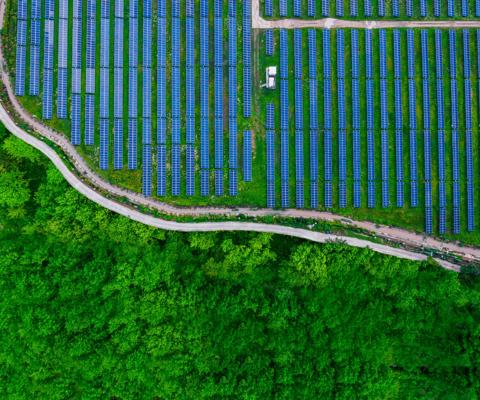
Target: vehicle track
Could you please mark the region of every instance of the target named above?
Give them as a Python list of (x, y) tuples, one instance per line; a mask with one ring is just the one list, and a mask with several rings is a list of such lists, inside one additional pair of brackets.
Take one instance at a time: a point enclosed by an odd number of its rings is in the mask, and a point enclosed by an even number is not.
[[(294, 209), (280, 210), (244, 208), (197, 207), (179, 207), (157, 201), (151, 198), (147, 198), (138, 193), (112, 185), (104, 180), (91, 169), (64, 135), (48, 127), (27, 112), (21, 105), (14, 94), (3, 55), (3, 43), (0, 43), (0, 75), (10, 103), (22, 121), (42, 137), (54, 142), (69, 159), (79, 176), (72, 173), (55, 151), (45, 143), (26, 132), (15, 123), (4, 107), (0, 104), (0, 119), (9, 131), (22, 140), (38, 149), (50, 159), (72, 187), (96, 203), (110, 210), (142, 223), (163, 229), (190, 232), (221, 231), (254, 231), (293, 236), (317, 242), (340, 241), (355, 247), (368, 247), (380, 253), (413, 260), (425, 260), (427, 256), (418, 252), (409, 251), (364, 240), (278, 225), (244, 222), (233, 222), (180, 223), (165, 220), (142, 213), (101, 195), (94, 188), (101, 190), (116, 198), (127, 198), (132, 204), (149, 208), (168, 215), (194, 217), (217, 216), (236, 217), (240, 216), (257, 217), (277, 216), (277, 217), (310, 219), (322, 221), (345, 223), (350, 227), (362, 229), (381, 237), (412, 248), (425, 249), (432, 249), (436, 251), (456, 254), (468, 261), (480, 261), (480, 249), (462, 246), (452, 242), (446, 242), (402, 229), (380, 225), (365, 221), (356, 221), (328, 212)], [(435, 259), (442, 267), (458, 271), (459, 267), (445, 260)], [(0, 0), (0, 28), (4, 26), (5, 0)], [(83, 181), (89, 182), (90, 186)]]

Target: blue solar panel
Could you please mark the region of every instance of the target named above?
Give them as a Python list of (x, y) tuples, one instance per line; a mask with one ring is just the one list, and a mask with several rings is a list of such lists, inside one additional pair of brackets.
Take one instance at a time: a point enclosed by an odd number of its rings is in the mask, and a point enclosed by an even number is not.
[(251, 4), (250, 0), (245, 0), (243, 3), (243, 83), (243, 95), (244, 117), (248, 118), (251, 117), (251, 95), (252, 91), (251, 84)]
[(357, 0), (350, 0), (350, 16), (355, 17), (359, 16), (358, 15), (358, 4)]
[[(385, 67), (381, 67), (381, 75), (384, 74), (380, 81), (380, 104), (381, 110), (380, 114), (381, 118), (381, 147), (382, 177), (382, 207), (386, 208), (390, 206), (389, 191), (389, 135), (388, 130), (389, 126), (388, 115), (388, 89), (386, 77), (387, 76), (386, 65), (386, 58), (385, 37), (380, 40), (380, 55), (381, 59), (380, 64), (385, 63)], [(382, 38), (382, 34), (380, 34), (380, 38)]]
[(172, 170), (171, 179), (171, 188), (173, 196), (179, 196), (181, 193), (181, 175), (180, 144), (172, 144), (171, 161), (172, 165), (171, 166)]
[(407, 17), (412, 17), (413, 15), (413, 0), (406, 0), (406, 13)]
[(372, 36), (372, 31), (370, 30), (366, 30), (365, 33), (365, 44), (366, 66), (366, 78), (369, 79), (373, 79), (373, 57)]
[(301, 0), (293, 0), (293, 13), (294, 17), (299, 17), (301, 14)]
[(304, 208), (304, 187), (303, 183), (304, 179), (304, 162), (303, 139), (303, 131), (298, 131), (298, 129), (295, 133), (295, 153), (296, 175), (296, 208)]
[(394, 30), (394, 75), (395, 79), (394, 84), (395, 99), (394, 103), (395, 113), (395, 155), (396, 177), (396, 205), (400, 208), (404, 206), (404, 191), (403, 156), (403, 119), (402, 92), (401, 67), (402, 63), (400, 41), (400, 30)]
[(265, 0), (265, 15), (266, 17), (270, 17), (273, 16), (273, 4), (272, 0)]
[(316, 4), (315, 0), (308, 0), (307, 5), (307, 14), (309, 17), (313, 17), (315, 16), (315, 12)]
[(52, 118), (53, 114), (53, 71), (50, 69), (44, 69), (43, 86), (43, 90), (42, 113), (42, 119), (48, 120)]
[(122, 119), (116, 118), (114, 121), (114, 133), (113, 131), (114, 139), (114, 169), (119, 170), (123, 168), (123, 123)]
[(72, 94), (71, 105), (72, 110), (71, 111), (71, 140), (72, 144), (76, 145), (80, 145), (81, 141), (81, 135), (80, 131), (81, 127), (81, 96), (78, 94)]
[(273, 30), (269, 30), (271, 29), (265, 31), (265, 41), (266, 51), (266, 55), (271, 56), (273, 55), (274, 51), (274, 47)]
[(109, 150), (109, 123), (108, 119), (100, 119), (100, 169), (104, 170), (108, 170)]
[(138, 143), (137, 136), (138, 132), (137, 131), (137, 120), (131, 117), (128, 122), (128, 169), (133, 170), (137, 169), (137, 141)]
[(454, 17), (455, 15), (455, 4), (454, 0), (447, 0), (447, 13), (448, 17)]
[(357, 79), (360, 77), (359, 72), (359, 53), (358, 34), (358, 30), (352, 30), (351, 33), (351, 41), (352, 63), (352, 78), (356, 78)]
[(279, 13), (281, 17), (286, 17), (287, 15), (287, 0), (279, 0)]
[(323, 30), (323, 66), (324, 78), (331, 78), (331, 57), (330, 36), (330, 31), (328, 30)]
[(372, 15), (372, 9), (370, 0), (364, 0), (364, 13), (366, 17), (371, 17)]
[(318, 208), (318, 165), (319, 161), (318, 152), (318, 131), (313, 128), (310, 132), (310, 207), (314, 209)]
[(94, 143), (95, 116), (95, 96), (91, 94), (87, 94), (85, 97), (85, 106), (86, 104), (85, 113), (85, 145), (93, 145)]
[(243, 180), (246, 182), (252, 182), (252, 136), (251, 131), (244, 131), (243, 136)]
[(378, 16), (380, 17), (384, 17), (385, 15), (385, 0), (378, 0)]
[(152, 167), (152, 162), (151, 145), (143, 145), (142, 158), (142, 193), (147, 197), (151, 196), (152, 184), (152, 177), (151, 173)]
[(267, 155), (267, 208), (275, 208), (275, 140), (273, 131), (268, 130), (266, 133)]
[(328, 0), (321, 0), (322, 2), (322, 16), (325, 17), (329, 16), (330, 12), (330, 1)]
[(333, 206), (332, 179), (332, 132), (329, 130), (324, 130), (324, 208), (332, 208)]

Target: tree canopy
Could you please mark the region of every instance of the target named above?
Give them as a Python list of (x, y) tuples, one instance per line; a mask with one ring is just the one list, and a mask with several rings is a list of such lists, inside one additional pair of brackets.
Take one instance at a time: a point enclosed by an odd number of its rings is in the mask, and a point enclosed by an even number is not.
[(479, 285), (477, 279), (446, 271), (433, 264), (410, 262), (336, 244), (319, 245), (286, 237), (248, 233), (219, 233), (185, 234), (161, 231), (128, 220), (91, 203), (67, 185), (54, 168), (27, 147), (26, 153), (2, 132), (0, 155), (0, 397), (8, 399), (40, 398), (55, 399), (356, 399), (473, 399), (479, 394)]

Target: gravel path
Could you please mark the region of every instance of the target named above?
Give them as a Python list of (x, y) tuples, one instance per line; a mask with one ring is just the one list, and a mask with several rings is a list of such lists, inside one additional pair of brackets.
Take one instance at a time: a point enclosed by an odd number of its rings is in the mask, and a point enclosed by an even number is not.
[[(0, 105), (0, 119), (10, 132), (41, 151), (53, 162), (71, 186), (90, 199), (106, 208), (132, 219), (149, 225), (168, 230), (189, 231), (250, 231), (274, 233), (298, 237), (318, 242), (341, 240), (352, 246), (367, 247), (384, 254), (415, 260), (426, 260), (425, 255), (354, 238), (325, 234), (302, 229), (267, 224), (238, 222), (180, 223), (165, 220), (147, 215), (100, 195), (94, 188), (98, 188), (116, 198), (126, 198), (133, 204), (147, 207), (168, 215), (197, 217), (210, 215), (233, 217), (242, 215), (252, 217), (276, 216), (290, 218), (300, 218), (320, 220), (331, 222), (339, 222), (371, 232), (378, 236), (415, 248), (427, 248), (442, 252), (457, 254), (468, 261), (480, 261), (480, 249), (462, 246), (456, 243), (442, 241), (403, 229), (379, 225), (365, 221), (355, 221), (336, 214), (311, 210), (288, 209), (284, 210), (241, 208), (197, 207), (179, 207), (160, 202), (106, 182), (91, 169), (64, 135), (53, 130), (31, 115), (21, 106), (14, 94), (9, 76), (6, 71), (3, 55), (3, 46), (0, 46), (0, 76), (8, 95), (9, 101), (21, 119), (35, 132), (53, 142), (62, 150), (72, 163), (79, 177), (70, 171), (56, 152), (45, 143), (24, 131), (15, 123), (2, 105)], [(0, 27), (2, 27), (5, 10), (5, 0), (0, 0)], [(437, 259), (444, 268), (458, 269), (458, 267), (448, 262)]]

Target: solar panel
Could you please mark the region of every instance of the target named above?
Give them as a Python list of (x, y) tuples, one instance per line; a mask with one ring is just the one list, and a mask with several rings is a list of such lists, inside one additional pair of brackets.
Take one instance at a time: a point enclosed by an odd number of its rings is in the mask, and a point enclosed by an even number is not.
[[(202, 170), (201, 173), (201, 192), (202, 196), (208, 195), (209, 189), (208, 171), (209, 165), (209, 110), (208, 91), (209, 83), (208, 68), (201, 68), (200, 81), (200, 88), (201, 94), (200, 98), (201, 106), (201, 118), (200, 131), (201, 151), (200, 166)], [(208, 23), (206, 20), (204, 23)]]
[(114, 169), (119, 170), (123, 168), (123, 120), (117, 117), (114, 121), (114, 133), (113, 131), (114, 139)]
[(252, 136), (251, 131), (247, 130), (243, 132), (243, 180), (246, 182), (252, 182)]
[(357, 0), (350, 0), (350, 16), (353, 17), (357, 17), (358, 15), (358, 4)]
[(251, 4), (250, 0), (244, 0), (243, 3), (243, 83), (243, 93), (244, 117), (247, 118), (251, 117), (251, 95), (252, 91), (251, 84)]
[(147, 197), (151, 197), (152, 183), (152, 178), (151, 174), (152, 166), (152, 160), (151, 145), (143, 145), (142, 158), (142, 193)]
[(271, 56), (273, 55), (274, 51), (274, 47), (273, 30), (269, 30), (271, 29), (265, 31), (265, 41), (266, 51), (266, 55)]
[(215, 14), (216, 16), (214, 20), (214, 62), (215, 66), (214, 75), (214, 84), (215, 100), (214, 104), (215, 108), (215, 128), (214, 132), (215, 158), (215, 192), (217, 196), (223, 195), (223, 175), (222, 171), (223, 167), (223, 24), (221, 14), (222, 0), (215, 0)]
[(339, 17), (343, 17), (344, 15), (344, 1), (342, 0), (336, 0), (336, 16)]
[(448, 17), (454, 17), (455, 15), (455, 5), (454, 0), (447, 0), (447, 13)]
[(80, 145), (81, 141), (81, 135), (80, 131), (81, 127), (81, 96), (78, 94), (72, 94), (71, 105), (71, 141), (73, 145)]
[(330, 14), (330, 1), (328, 0), (322, 0), (322, 16), (324, 17), (328, 17)]
[(364, 13), (366, 17), (371, 17), (372, 15), (372, 9), (370, 0), (364, 0)]
[(313, 17), (315, 16), (315, 12), (316, 4), (315, 0), (308, 0), (307, 5), (307, 14), (309, 17)]
[(406, 13), (407, 17), (412, 17), (413, 15), (413, 0), (406, 0)]
[(100, 119), (100, 170), (108, 170), (109, 150), (109, 123), (108, 119)]
[(266, 133), (267, 157), (267, 208), (275, 208), (275, 144), (274, 131), (268, 129)]
[(274, 16), (273, 15), (273, 5), (272, 0), (265, 0), (265, 16), (270, 17)]
[(157, 147), (157, 196), (166, 196), (166, 161), (167, 157), (166, 152), (166, 146), (163, 144), (159, 144)]

